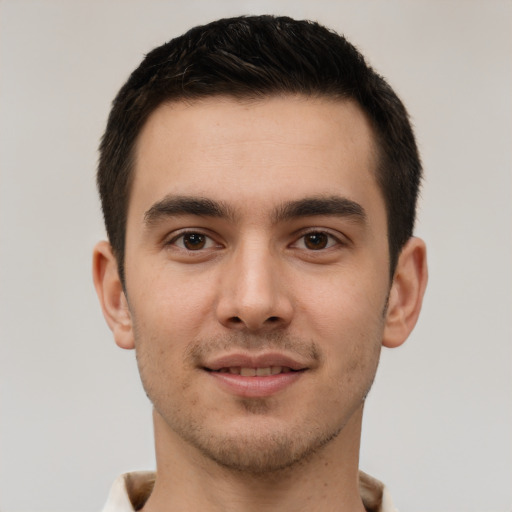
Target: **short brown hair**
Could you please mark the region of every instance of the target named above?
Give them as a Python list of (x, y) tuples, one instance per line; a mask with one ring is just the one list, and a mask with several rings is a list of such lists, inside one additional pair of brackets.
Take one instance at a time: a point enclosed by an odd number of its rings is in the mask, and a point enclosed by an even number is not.
[(150, 52), (116, 95), (101, 144), (97, 180), (107, 233), (117, 260), (121, 280), (124, 284), (124, 251), (127, 213), (134, 166), (134, 149), (138, 135), (151, 113), (164, 102), (226, 95), (237, 98), (256, 98), (272, 95), (292, 94), (353, 100), (361, 107), (373, 125), (378, 153), (377, 180), (386, 204), (390, 261), (390, 270), (393, 274), (400, 251), (413, 232), (417, 199), (422, 170), (414, 135), (405, 107), (386, 81), (366, 64), (364, 57), (343, 37), (315, 22), (266, 15), (223, 19), (193, 29)]

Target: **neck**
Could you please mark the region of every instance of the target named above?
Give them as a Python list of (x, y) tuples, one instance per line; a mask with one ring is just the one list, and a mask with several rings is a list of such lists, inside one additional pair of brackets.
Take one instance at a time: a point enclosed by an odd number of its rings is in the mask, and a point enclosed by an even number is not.
[(312, 511), (364, 512), (364, 508), (359, 494), (358, 477), (358, 463), (362, 413), (362, 406), (351, 418), (337, 436), (306, 459), (286, 468), (263, 474), (253, 474), (224, 467), (204, 455), (173, 432), (158, 413), (154, 412), (157, 464), (157, 475), (153, 492), (144, 506), (144, 512), (184, 512), (201, 510), (205, 512), (245, 512), (262, 511), (269, 512), (286, 510), (287, 512)]

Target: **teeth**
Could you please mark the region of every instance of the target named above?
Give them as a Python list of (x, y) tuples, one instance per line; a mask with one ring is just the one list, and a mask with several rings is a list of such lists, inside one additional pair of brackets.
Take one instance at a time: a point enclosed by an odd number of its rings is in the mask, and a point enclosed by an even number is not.
[(221, 373), (227, 373), (244, 376), (250, 377), (259, 376), (264, 376), (277, 375), (281, 373), (288, 373), (292, 371), (289, 367), (276, 366), (270, 367), (256, 368), (236, 367), (222, 368), (218, 370)]

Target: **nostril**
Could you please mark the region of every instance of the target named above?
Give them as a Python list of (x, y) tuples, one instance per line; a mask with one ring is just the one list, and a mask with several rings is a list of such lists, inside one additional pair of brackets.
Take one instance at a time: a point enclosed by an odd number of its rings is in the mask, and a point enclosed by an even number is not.
[(265, 316), (267, 315), (253, 315), (247, 314), (246, 316), (242, 315), (238, 316), (231, 316), (220, 322), (226, 327), (238, 330), (241, 329), (247, 329), (251, 331), (256, 331), (260, 329), (278, 329), (288, 324), (285, 319), (279, 315)]

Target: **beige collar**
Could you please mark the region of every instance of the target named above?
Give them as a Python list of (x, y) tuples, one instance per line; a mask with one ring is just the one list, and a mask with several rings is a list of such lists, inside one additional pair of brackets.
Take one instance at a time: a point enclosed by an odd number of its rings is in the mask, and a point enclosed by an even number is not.
[[(122, 475), (114, 482), (107, 502), (102, 512), (133, 512), (141, 509), (151, 493), (155, 482), (156, 472), (133, 472)], [(393, 505), (388, 492), (384, 485), (378, 480), (365, 473), (360, 471), (359, 474), (359, 485), (361, 498), (365, 507), (368, 512), (397, 512)]]

